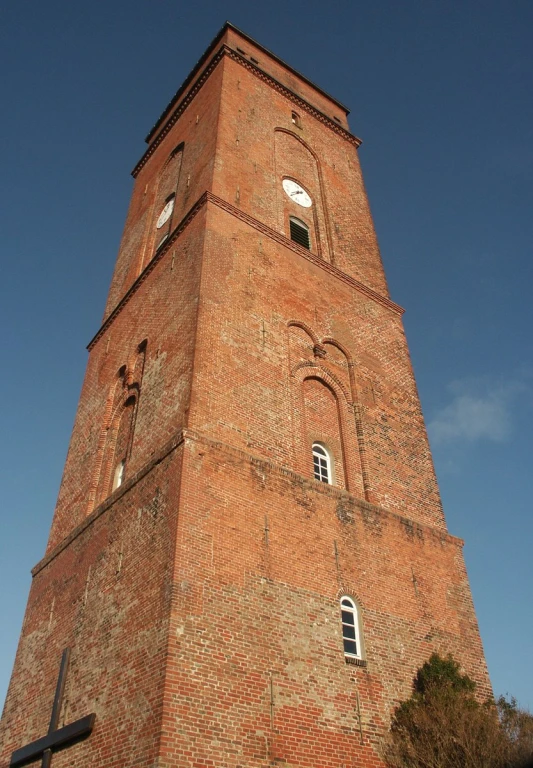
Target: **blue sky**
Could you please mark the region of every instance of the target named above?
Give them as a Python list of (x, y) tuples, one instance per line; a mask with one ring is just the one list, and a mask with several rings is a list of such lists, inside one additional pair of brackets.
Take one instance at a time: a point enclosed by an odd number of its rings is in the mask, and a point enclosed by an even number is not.
[(0, 9), (2, 179), (0, 198), (3, 279), (0, 284), (0, 319), (4, 335), (0, 392), (3, 410), (0, 450), (3, 495), (0, 510), (0, 703), (8, 683), (30, 583), (30, 568), (43, 556), (86, 362), (85, 346), (99, 326), (132, 186), (130, 172), (143, 151), (145, 135), (224, 21), (228, 19), (351, 108), (350, 129), (364, 140), (360, 154), (392, 297), (406, 309), (405, 324), (450, 532), (465, 539), (465, 555), (494, 692), (508, 693), (533, 710), (532, 512), (533, 373), (531, 304), (533, 221), (533, 4), (529, 0), (442, 2), (436, 0), (305, 2), (196, 2), (101, 0), (92, 3), (21, 0)]

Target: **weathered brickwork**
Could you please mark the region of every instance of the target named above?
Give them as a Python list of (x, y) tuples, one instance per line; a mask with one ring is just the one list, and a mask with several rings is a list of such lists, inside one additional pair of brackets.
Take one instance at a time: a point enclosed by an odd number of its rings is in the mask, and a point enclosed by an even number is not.
[[(109, 417), (107, 413), (110, 394), (117, 387), (123, 389), (119, 372), (124, 365), (131, 365), (132, 355), (136, 356), (139, 344), (146, 340), (146, 349), (135, 415), (135, 428), (132, 438), (131, 451), (126, 462), (126, 476), (133, 474), (180, 428), (186, 424), (195, 342), (199, 285), (205, 225), (205, 211), (201, 211), (191, 222), (174, 248), (159, 261), (118, 316), (109, 331), (98, 339), (91, 350), (48, 546), (48, 552), (92, 511), (109, 485), (114, 466), (105, 465)], [(107, 481), (101, 480), (107, 474)]]
[(54, 756), (53, 767), (96, 765), (129, 765), (138, 760), (142, 765), (153, 765), (158, 747), (157, 733), (163, 716), (162, 698), (168, 653), (168, 627), (173, 585), (173, 561), (175, 545), (182, 449), (179, 445), (140, 478), (133, 477), (114, 502), (97, 510), (72, 536), (72, 540), (53, 557), (38, 566), (34, 577), (15, 665), (15, 675), (9, 690), (2, 725), (2, 755), (7, 756), (16, 748), (47, 733), (61, 654), (64, 647), (71, 646), (72, 652), (62, 722), (67, 723), (92, 712), (97, 714), (95, 737)]
[[(162, 190), (168, 182), (168, 191), (176, 190), (176, 200), (171, 219), (167, 223), (168, 227), (176, 227), (205, 190), (211, 188), (214, 167), (222, 73), (221, 68), (216, 68), (181, 117), (178, 125), (157, 147), (148, 164), (137, 175), (105, 311), (107, 317), (151, 260), (164, 232), (156, 229), (156, 223), (162, 207)], [(173, 164), (174, 175), (169, 179), (162, 179), (174, 151), (183, 144), (178, 163)]]
[[(226, 25), (149, 135), (147, 151), (134, 171), (135, 185), (102, 326), (90, 344), (88, 365), (45, 558), (37, 565), (1, 727), (0, 768), (7, 766), (12, 751), (47, 733), (62, 650), (72, 648), (61, 726), (94, 711), (96, 727), (88, 738), (53, 755), (53, 768), (128, 766), (258, 768), (280, 764), (299, 768), (380, 767), (379, 743), (395, 703), (408, 695), (414, 671), (435, 650), (454, 653), (485, 695), (491, 691), (459, 541), (447, 532), (401, 319), (402, 311), (389, 297), (357, 157), (358, 140), (348, 133), (347, 110), (237, 30)], [(359, 605), (364, 653), (359, 663), (347, 663), (343, 652), (339, 599), (346, 593)], [(324, 444), (332, 457), (334, 484), (319, 483), (313, 476), (312, 443)], [(284, 177), (300, 183), (313, 201), (310, 207), (299, 206), (282, 191)], [(290, 240), (289, 216), (302, 220), (310, 231), (310, 250)]]

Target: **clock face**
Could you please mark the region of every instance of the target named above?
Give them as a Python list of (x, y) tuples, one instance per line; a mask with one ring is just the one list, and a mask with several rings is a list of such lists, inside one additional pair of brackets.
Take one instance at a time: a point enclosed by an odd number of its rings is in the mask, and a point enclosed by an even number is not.
[(161, 228), (170, 217), (172, 213), (174, 205), (174, 197), (166, 203), (160, 214), (156, 225), (157, 229)]
[(293, 201), (305, 208), (311, 207), (312, 201), (307, 192), (296, 182), (290, 179), (284, 179), (282, 185), (285, 192)]

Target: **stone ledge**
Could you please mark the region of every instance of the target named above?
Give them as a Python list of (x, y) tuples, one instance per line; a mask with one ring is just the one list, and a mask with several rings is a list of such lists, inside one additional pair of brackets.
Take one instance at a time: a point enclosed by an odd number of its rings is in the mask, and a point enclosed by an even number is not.
[(163, 257), (169, 252), (171, 245), (175, 243), (180, 234), (184, 231), (201, 209), (209, 202), (252, 227), (263, 234), (338, 278), (368, 297), (399, 315), (403, 315), (404, 309), (391, 300), (368, 287), (329, 262), (294, 242), (281, 233), (244, 212), (211, 192), (205, 191), (197, 200), (170, 234), (164, 243), (114, 308), (107, 316), (99, 329), (89, 343), (86, 349), (91, 350)]
[(429, 524), (416, 522), (405, 516), (357, 497), (343, 489), (317, 481), (309, 477), (300, 474), (282, 465), (209, 437), (192, 429), (186, 429), (183, 433), (186, 440), (190, 440), (229, 453), (245, 462), (277, 475), (285, 477), (303, 486), (308, 490), (335, 498), (352, 502), (364, 513), (368, 513), (395, 520), (410, 534), (420, 532), (436, 538), (442, 543), (447, 542), (463, 548), (464, 542), (461, 538), (451, 535), (448, 531)]
[(107, 511), (117, 500), (121, 498), (174, 450), (187, 441), (204, 445), (230, 454), (246, 463), (295, 482), (316, 493), (353, 502), (361, 511), (397, 521), (408, 532), (421, 532), (436, 538), (442, 543), (446, 542), (462, 548), (464, 541), (450, 534), (445, 530), (437, 528), (425, 523), (419, 523), (389, 510), (356, 497), (347, 491), (317, 481), (269, 460), (247, 452), (223, 442), (215, 440), (197, 431), (190, 429), (180, 429), (136, 474), (129, 478), (63, 539), (56, 547), (34, 566), (31, 572), (34, 577), (56, 557), (97, 519)]
[(31, 572), (33, 578), (95, 521), (102, 515), (119, 499), (123, 496), (165, 458), (183, 442), (183, 433), (181, 429), (159, 452), (133, 476), (129, 478), (106, 499), (100, 504), (55, 547), (40, 561), (34, 567)]

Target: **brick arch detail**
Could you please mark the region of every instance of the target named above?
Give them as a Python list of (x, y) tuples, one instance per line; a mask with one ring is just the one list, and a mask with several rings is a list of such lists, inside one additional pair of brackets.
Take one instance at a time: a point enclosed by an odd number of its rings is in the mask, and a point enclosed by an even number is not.
[(290, 320), (287, 324), (288, 328), (292, 327), (296, 327), (301, 329), (308, 334), (312, 341), (314, 346), (318, 345), (319, 343), (318, 337), (308, 325), (303, 322), (296, 320)]
[(358, 402), (358, 392), (355, 374), (355, 364), (352, 355), (344, 345), (332, 337), (324, 337), (321, 343), (325, 348), (329, 345), (337, 348), (345, 357), (347, 363), (351, 394), (351, 399), (353, 403)]
[[(337, 398), (342, 395), (348, 406), (353, 406), (351, 394), (346, 388), (342, 381), (326, 366), (322, 364), (320, 365), (312, 361), (303, 361), (294, 366), (291, 372), (291, 376), (295, 377), (299, 375), (299, 371), (304, 371), (304, 374), (301, 383), (306, 378), (315, 378), (322, 379), (325, 384), (333, 391)], [(315, 371), (305, 375), (305, 369)]]
[[(320, 159), (318, 155), (313, 149), (303, 138), (293, 131), (282, 127), (276, 127), (273, 132), (283, 133), (293, 138), (298, 142), (311, 154), (314, 159), (316, 164), (319, 183), (320, 195), (320, 203), (322, 210), (322, 214), (324, 218), (329, 259), (330, 263), (335, 264), (335, 260), (332, 234), (329, 220), (327, 198), (322, 168)], [(319, 229), (317, 215), (314, 209), (313, 214), (317, 236), (319, 236)], [(298, 182), (303, 183), (298, 179), (293, 179)], [(322, 255), (318, 247), (319, 255)]]
[(109, 389), (104, 410), (96, 454), (95, 462), (89, 490), (86, 514), (90, 514), (98, 502), (104, 499), (97, 499), (99, 487), (103, 489), (102, 493), (106, 493), (110, 483), (116, 441), (121, 418), (126, 408), (133, 407), (132, 421), (128, 438), (127, 457), (131, 454), (139, 398), (143, 373), (147, 343), (146, 339), (141, 342), (130, 356), (128, 363), (120, 367), (116, 377)]
[(137, 398), (136, 386), (134, 385), (123, 390), (106, 427), (107, 432), (108, 432), (115, 427), (126, 407), (129, 407), (129, 405), (136, 404)]
[(357, 605), (359, 607), (363, 610), (365, 609), (364, 603), (361, 599), (357, 590), (352, 584), (346, 584), (344, 581), (340, 586), (335, 595), (336, 600), (338, 605), (341, 598), (344, 596), (351, 597)]
[(371, 503), (374, 499), (371, 486), (366, 455), (366, 448), (364, 432), (363, 407), (360, 400), (355, 373), (355, 363), (351, 354), (345, 346), (332, 337), (325, 337), (322, 341), (322, 345), (326, 346), (330, 345), (335, 347), (345, 355), (347, 361), (351, 395), (351, 401), (353, 405), (361, 467), (364, 491), (364, 498)]
[[(139, 251), (139, 256), (137, 268), (137, 277), (141, 274), (147, 263), (153, 258), (156, 248), (156, 242), (157, 236), (155, 232), (156, 217), (158, 216), (158, 211), (156, 207), (158, 203), (161, 183), (168, 165), (175, 159), (177, 155), (181, 154), (181, 160), (177, 178), (169, 195), (173, 194), (176, 199), (183, 163), (184, 142), (180, 142), (169, 154), (158, 173), (157, 180), (152, 193), (152, 200), (150, 206), (150, 213), (147, 219), (148, 224), (145, 231), (142, 245)], [(161, 238), (166, 233), (170, 235), (175, 216), (176, 203), (175, 202), (173, 212), (165, 226), (165, 231), (160, 232)]]
[(125, 456), (126, 462), (131, 452), (135, 417), (138, 399), (136, 393), (125, 390), (122, 394), (120, 402), (117, 405), (110, 422), (106, 430), (106, 437), (104, 448), (103, 457), (106, 456), (106, 460), (102, 462), (102, 472), (101, 476), (102, 494), (101, 500), (104, 500), (108, 494), (116, 458), (116, 447), (121, 421), (125, 414), (127, 409), (131, 408), (130, 423)]
[[(290, 376), (294, 378), (300, 369), (319, 368), (332, 383), (331, 388), (335, 391), (334, 385), (342, 392), (349, 408), (353, 412), (358, 452), (358, 463), (360, 467), (362, 482), (362, 498), (370, 502), (375, 502), (371, 484), (366, 453), (366, 447), (364, 431), (363, 408), (360, 402), (355, 373), (355, 363), (349, 350), (340, 342), (332, 337), (324, 337), (320, 343), (319, 338), (310, 326), (300, 320), (292, 320), (287, 323), (287, 327), (298, 327), (308, 334), (314, 345), (313, 350), (315, 360), (301, 361), (290, 369)], [(324, 358), (327, 354), (327, 345), (334, 346), (345, 356), (348, 368), (349, 384), (349, 391), (341, 380), (324, 364), (317, 365), (316, 359)], [(290, 360), (290, 344), (289, 346), (289, 362)]]
[(309, 475), (308, 450), (308, 443), (305, 419), (305, 405), (303, 391), (304, 380), (311, 379), (318, 380), (332, 392), (336, 400), (339, 423), (338, 424), (342, 451), (342, 465), (346, 490), (355, 495), (362, 497), (364, 490), (359, 454), (357, 447), (357, 434), (354, 421), (351, 415), (353, 410), (349, 392), (333, 373), (324, 366), (313, 362), (303, 362), (298, 364), (290, 374), (290, 380), (292, 384), (292, 400), (294, 465), (297, 471), (304, 475)]
[(353, 359), (351, 354), (344, 345), (332, 337), (326, 337), (322, 339), (322, 344), (328, 344), (333, 346), (340, 350), (345, 356), (347, 360), (348, 364), (353, 365)]

